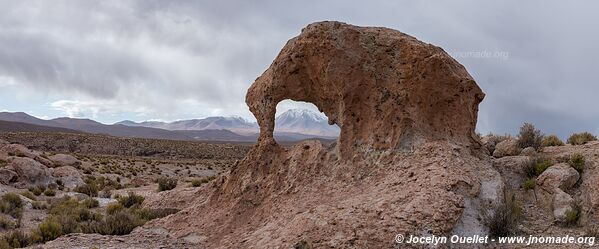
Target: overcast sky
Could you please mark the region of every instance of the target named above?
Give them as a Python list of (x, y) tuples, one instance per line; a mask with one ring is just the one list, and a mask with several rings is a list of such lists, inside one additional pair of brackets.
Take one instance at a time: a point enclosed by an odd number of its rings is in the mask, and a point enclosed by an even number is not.
[[(599, 14), (599, 2), (593, 1), (353, 1), (180, 1), (24, 1), (0, 0), (0, 110), (23, 111), (42, 118), (51, 118), (60, 116), (85, 117), (108, 123), (124, 120), (175, 120), (220, 115), (236, 115), (252, 118), (244, 102), (246, 89), (269, 65), (286, 41), (300, 32), (301, 28), (312, 22), (326, 20), (337, 20), (357, 25), (391, 27), (443, 48), (466, 67), (487, 95), (481, 106), (478, 128), (479, 132), (514, 133), (523, 122), (533, 122), (546, 133), (555, 133), (563, 137), (573, 132), (587, 130), (599, 134), (599, 48)], [(291, 108), (294, 104), (287, 104), (282, 109)]]

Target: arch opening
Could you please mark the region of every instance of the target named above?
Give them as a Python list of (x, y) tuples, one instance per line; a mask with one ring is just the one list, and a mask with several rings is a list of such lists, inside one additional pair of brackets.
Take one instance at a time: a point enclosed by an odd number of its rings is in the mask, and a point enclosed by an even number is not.
[(335, 124), (329, 126), (329, 119), (324, 113), (320, 112), (316, 105), (310, 102), (296, 101), (289, 99), (285, 99), (277, 104), (276, 108), (274, 134), (275, 141), (279, 143), (286, 143), (310, 139), (318, 139), (331, 142), (336, 141), (340, 133), (340, 127)]

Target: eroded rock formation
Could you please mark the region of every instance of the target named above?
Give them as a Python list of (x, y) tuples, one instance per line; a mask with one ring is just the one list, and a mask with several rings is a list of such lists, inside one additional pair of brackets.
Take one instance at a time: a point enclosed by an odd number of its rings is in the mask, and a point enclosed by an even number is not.
[[(288, 42), (271, 65), (251, 86), (246, 97), (246, 102), (258, 120), (261, 130), (259, 141), (243, 160), (232, 168), (231, 173), (214, 182), (212, 192), (205, 198), (198, 196), (195, 203), (188, 208), (167, 218), (146, 224), (146, 228), (157, 227), (166, 228), (173, 236), (213, 248), (250, 247), (264, 248), (293, 246), (297, 243), (306, 243), (317, 247), (330, 246), (336, 248), (380, 248), (393, 246), (395, 234), (420, 234), (430, 232), (436, 234), (462, 233), (480, 234), (485, 232), (480, 219), (480, 206), (493, 204), (500, 197), (503, 186), (499, 175), (492, 167), (488, 157), (480, 156), (481, 146), (474, 134), (478, 105), (485, 95), (464, 68), (441, 49), (395, 30), (373, 27), (359, 27), (337, 22), (322, 22), (309, 25), (299, 35)], [(317, 141), (307, 141), (285, 149), (273, 140), (274, 118), (277, 103), (286, 99), (311, 102), (327, 115), (330, 122), (341, 126), (339, 141), (330, 148)]]
[(389, 28), (358, 27), (336, 22), (321, 22), (312, 24), (303, 29), (301, 34), (288, 42), (271, 65), (254, 83), (248, 91), (246, 102), (256, 117), (261, 128), (260, 140), (272, 140), (276, 107), (281, 100), (289, 99), (314, 103), (323, 112), (327, 115), (331, 124), (335, 123), (341, 127), (339, 150), (344, 158), (372, 149), (409, 149), (414, 145), (425, 141), (445, 139), (466, 144), (472, 143), (477, 116), (478, 105), (485, 95), (464, 68), (440, 48), (420, 41), (413, 37)]

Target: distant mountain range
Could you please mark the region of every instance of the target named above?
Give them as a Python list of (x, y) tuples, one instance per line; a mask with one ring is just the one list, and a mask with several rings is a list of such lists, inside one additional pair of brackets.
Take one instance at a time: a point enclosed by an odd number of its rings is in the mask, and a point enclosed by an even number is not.
[[(110, 125), (100, 123), (89, 119), (67, 118), (66, 117), (47, 120), (37, 118), (22, 112), (0, 112), (0, 132), (33, 131), (80, 132), (98, 134), (104, 134), (113, 136), (181, 140), (233, 141), (244, 142), (255, 142), (258, 136), (259, 128), (255, 122), (250, 122), (240, 117), (210, 117), (202, 119), (183, 120), (168, 123), (155, 121), (135, 122), (126, 120)], [(339, 127), (328, 125), (326, 117), (322, 114), (307, 110), (293, 109), (279, 115), (276, 119), (275, 139), (279, 141), (295, 141), (313, 138), (328, 139), (333, 139), (339, 135)]]

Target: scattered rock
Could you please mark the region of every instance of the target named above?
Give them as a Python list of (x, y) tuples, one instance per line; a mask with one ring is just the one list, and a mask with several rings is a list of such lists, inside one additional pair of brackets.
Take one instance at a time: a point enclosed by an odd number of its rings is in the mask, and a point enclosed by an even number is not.
[(34, 158), (39, 155), (35, 153), (24, 146), (19, 144), (10, 144), (2, 147), (2, 150), (6, 152), (9, 156), (24, 157), (30, 158)]
[(523, 149), (520, 154), (520, 155), (525, 156), (533, 156), (537, 154), (536, 150), (532, 147), (528, 147), (524, 149)]
[(493, 157), (500, 158), (506, 156), (515, 156), (520, 154), (520, 149), (518, 146), (517, 140), (513, 138), (509, 138), (497, 144), (493, 153)]
[(63, 154), (57, 154), (49, 157), (49, 159), (53, 161), (56, 165), (61, 166), (74, 166), (81, 165), (81, 163), (78, 159), (71, 155)]
[(542, 189), (551, 193), (556, 192), (556, 189), (567, 190), (571, 188), (578, 181), (579, 177), (579, 173), (574, 169), (567, 164), (563, 163), (558, 163), (546, 169), (537, 179), (537, 183)]
[(12, 170), (4, 168), (0, 168), (0, 183), (5, 185), (9, 185), (9, 184), (14, 182), (17, 181), (18, 176), (17, 173)]
[(556, 190), (553, 195), (553, 214), (556, 221), (560, 222), (564, 222), (566, 221), (566, 217), (568, 212), (573, 211), (573, 206), (572, 206), (574, 202), (573, 198), (571, 196), (560, 189), (556, 189)]
[(48, 168), (44, 165), (30, 158), (24, 157), (13, 157), (9, 164), (6, 168), (15, 172), (18, 176), (17, 180), (13, 185), (20, 187), (27, 187), (31, 185), (47, 185), (52, 182), (51, 174)]
[(72, 189), (78, 186), (83, 185), (85, 184), (83, 175), (75, 168), (71, 166), (62, 166), (64, 167), (59, 167), (52, 169), (52, 175), (55, 179), (60, 180), (62, 181), (63, 185), (67, 188)]

